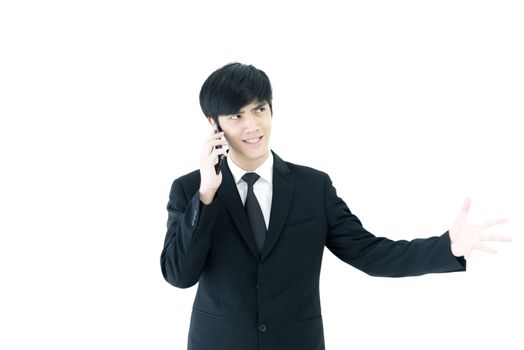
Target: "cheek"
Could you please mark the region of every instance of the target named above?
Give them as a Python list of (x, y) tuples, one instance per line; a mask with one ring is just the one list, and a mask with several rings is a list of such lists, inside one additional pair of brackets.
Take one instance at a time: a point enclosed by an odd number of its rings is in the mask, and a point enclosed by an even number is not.
[(230, 148), (238, 148), (239, 144), (240, 146), (242, 142), (238, 137), (235, 137), (231, 135), (227, 135), (226, 138), (227, 141)]
[(236, 142), (239, 137), (237, 132), (232, 128), (228, 128), (228, 131), (224, 130), (226, 141), (227, 139), (228, 143), (232, 143)]
[(241, 141), (233, 140), (232, 141), (228, 141), (229, 147), (232, 148), (238, 148), (238, 147), (241, 143)]
[(271, 123), (268, 123), (268, 124), (264, 126), (264, 127), (266, 134), (268, 134), (269, 135), (271, 131)]

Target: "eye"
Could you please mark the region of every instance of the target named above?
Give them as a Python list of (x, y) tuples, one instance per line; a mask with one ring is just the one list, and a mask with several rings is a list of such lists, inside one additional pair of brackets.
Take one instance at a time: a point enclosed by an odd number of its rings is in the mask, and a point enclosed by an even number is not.
[(265, 107), (260, 107), (262, 108), (258, 108), (257, 111), (258, 113), (260, 111), (261, 112), (265, 110)]
[(240, 115), (231, 115), (227, 118), (231, 120), (236, 120), (240, 118)]

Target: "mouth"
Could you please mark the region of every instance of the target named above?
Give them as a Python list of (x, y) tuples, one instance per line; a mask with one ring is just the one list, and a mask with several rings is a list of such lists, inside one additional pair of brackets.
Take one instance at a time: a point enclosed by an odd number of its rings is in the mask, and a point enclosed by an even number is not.
[(246, 143), (250, 145), (256, 145), (262, 142), (263, 141), (261, 141), (264, 136), (262, 134), (262, 136), (255, 138), (242, 140), (242, 142)]

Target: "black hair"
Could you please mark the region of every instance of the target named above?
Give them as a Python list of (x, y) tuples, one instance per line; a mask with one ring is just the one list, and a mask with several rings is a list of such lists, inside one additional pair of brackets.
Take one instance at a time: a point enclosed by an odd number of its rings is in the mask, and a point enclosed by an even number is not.
[(216, 70), (208, 77), (202, 86), (199, 97), (202, 110), (205, 116), (214, 118), (220, 115), (228, 115), (238, 113), (242, 107), (255, 101), (267, 102), (272, 113), (272, 88), (268, 77), (263, 71), (258, 69), (252, 65), (247, 65), (235, 62), (226, 65)]

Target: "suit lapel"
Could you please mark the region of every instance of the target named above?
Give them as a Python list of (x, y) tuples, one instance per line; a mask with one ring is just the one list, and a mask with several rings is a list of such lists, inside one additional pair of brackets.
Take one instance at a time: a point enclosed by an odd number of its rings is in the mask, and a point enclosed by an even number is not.
[(286, 221), (292, 201), (295, 184), (294, 180), (289, 175), (290, 171), (285, 162), (273, 152), (274, 161), (273, 168), (273, 186), (272, 201), (269, 226), (261, 256), (261, 260), (265, 259), (277, 241), (281, 233)]
[(286, 221), (292, 201), (295, 184), (294, 180), (289, 175), (290, 171), (285, 162), (277, 155), (273, 152), (274, 161), (273, 168), (273, 188), (270, 221), (263, 249), (260, 255), (252, 232), (237, 188), (227, 162), (222, 167), (223, 176), (222, 183), (217, 191), (219, 197), (230, 214), (241, 235), (250, 249), (254, 257), (258, 260), (263, 260), (267, 256), (278, 240)]
[(252, 232), (237, 188), (227, 162), (225, 162), (221, 169), (223, 177), (222, 182), (217, 191), (219, 197), (233, 219), (241, 235), (247, 244), (257, 261), (260, 255)]

